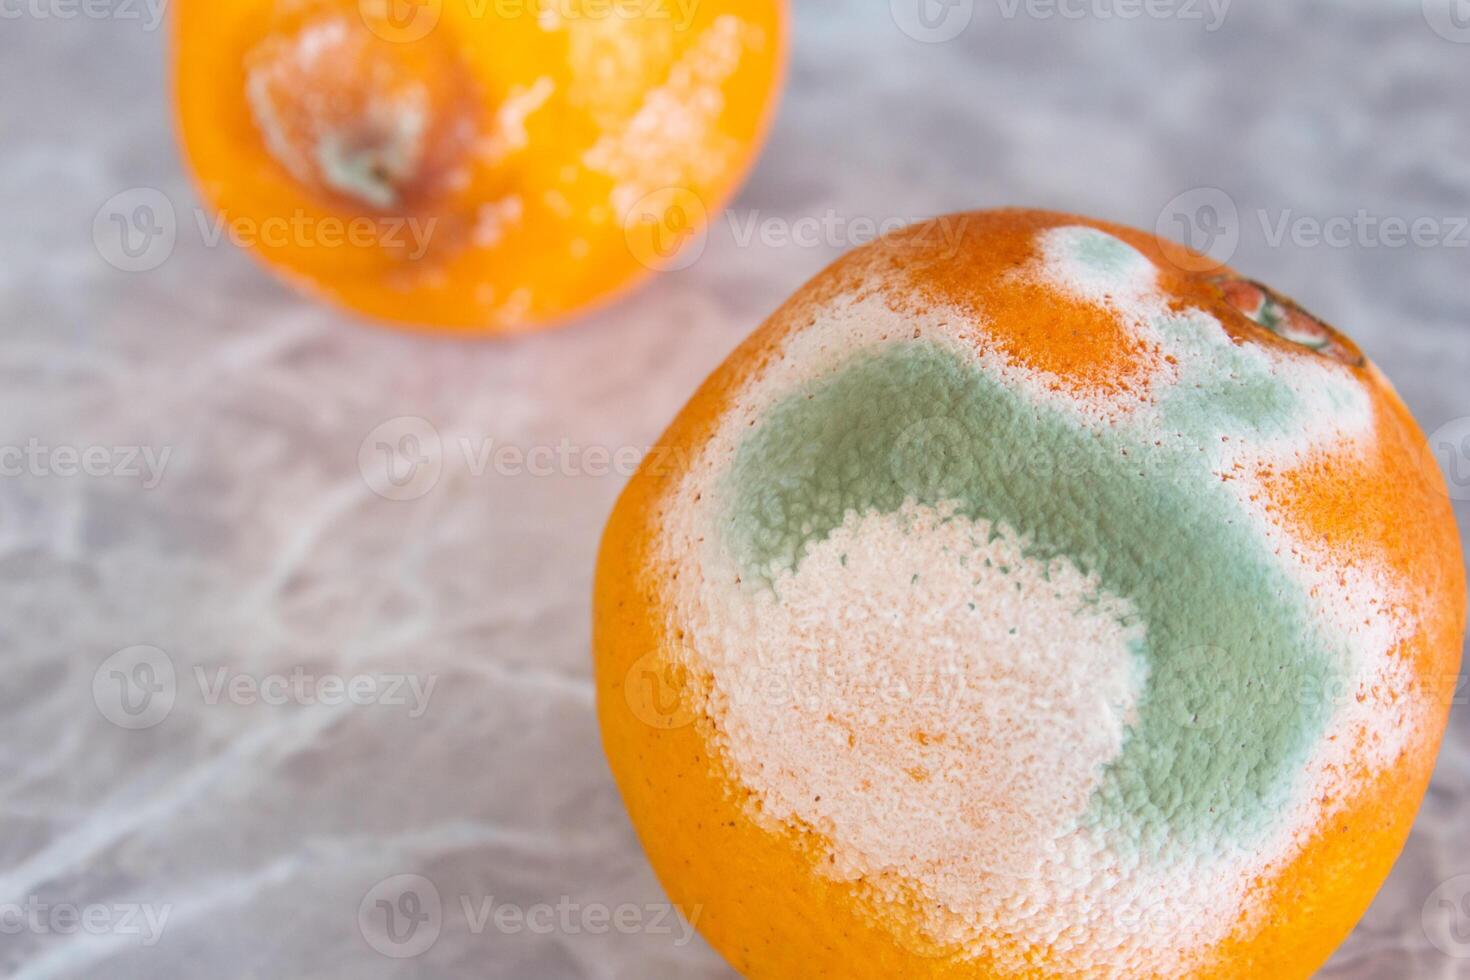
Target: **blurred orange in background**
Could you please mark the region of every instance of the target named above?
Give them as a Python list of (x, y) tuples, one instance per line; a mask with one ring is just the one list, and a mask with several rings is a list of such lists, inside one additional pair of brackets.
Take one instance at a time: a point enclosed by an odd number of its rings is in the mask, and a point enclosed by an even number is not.
[(251, 251), (295, 286), (362, 314), (412, 327), (494, 335), (542, 327), (608, 300), (673, 260), (735, 190), (754, 159), (773, 115), (784, 66), (787, 29), (783, 0), (428, 0), (409, 4), (396, 0), (184, 0), (173, 12), (174, 81), (181, 141), (205, 199)]

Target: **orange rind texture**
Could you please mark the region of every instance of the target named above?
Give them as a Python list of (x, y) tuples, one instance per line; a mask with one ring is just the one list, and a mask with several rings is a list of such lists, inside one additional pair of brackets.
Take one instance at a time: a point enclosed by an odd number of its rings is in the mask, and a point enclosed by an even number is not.
[[(1222, 267), (1177, 262), (1154, 236), (1077, 216), (1010, 209), (937, 218), (850, 253), (801, 289), (706, 380), (625, 490), (607, 526), (595, 576), (594, 643), (598, 707), (606, 753), (641, 842), (672, 900), (746, 977), (1309, 977), (1360, 919), (1400, 852), (1428, 783), (1456, 683), (1465, 618), (1465, 580), (1449, 498), (1422, 435), (1390, 384), (1349, 340), (1287, 299)], [(965, 673), (947, 704), (883, 699), (856, 681), (928, 659)]]
[(678, 252), (738, 188), (770, 125), (783, 75), (787, 28), (783, 1), (695, 3), (505, 2), (498, 0), (230, 0), (220, 3), (185, 0), (171, 14), (179, 138), (203, 196), (223, 231), (298, 288), (366, 316), (408, 327), (474, 334), (503, 334), (550, 325), (608, 301), (652, 273), (672, 266)]

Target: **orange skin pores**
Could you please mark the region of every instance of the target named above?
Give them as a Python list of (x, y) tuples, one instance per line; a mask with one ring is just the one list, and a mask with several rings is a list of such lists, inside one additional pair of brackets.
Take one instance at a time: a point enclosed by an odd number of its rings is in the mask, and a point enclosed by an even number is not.
[(1137, 231), (1066, 214), (1013, 210), (954, 215), (919, 224), (850, 253), (801, 289), (705, 381), (627, 487), (607, 524), (594, 583), (594, 660), (603, 745), (635, 827), (669, 897), (739, 972), (752, 978), (1308, 978), (1364, 914), (1403, 846), (1430, 777), (1456, 684), (1465, 620), (1465, 577), (1449, 497), (1423, 437), (1391, 385), (1348, 339), (1282, 296), (1225, 268), (1172, 260), (1178, 248)]
[(430, 0), (418, 4), (390, 0), (183, 0), (172, 13), (173, 67), (180, 139), (200, 189), (224, 231), (294, 286), (368, 317), (409, 327), (472, 334), (502, 334), (544, 327), (606, 302), (661, 267), (731, 197), (755, 157), (774, 112), (785, 61), (786, 6), (778, 0), (604, 3), (593, 0)]

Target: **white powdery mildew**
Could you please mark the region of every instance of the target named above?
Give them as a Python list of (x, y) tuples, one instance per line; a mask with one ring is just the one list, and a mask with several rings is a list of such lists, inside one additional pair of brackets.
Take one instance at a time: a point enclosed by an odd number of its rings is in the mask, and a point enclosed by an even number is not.
[(506, 158), (530, 145), (526, 125), (528, 118), (542, 108), (556, 91), (555, 82), (549, 77), (542, 76), (529, 86), (513, 86), (497, 110), (490, 131), (480, 143), (479, 151), (485, 163), (492, 166), (503, 163)]
[[(272, 56), (261, 60), (247, 71), (245, 94), (254, 120), (272, 156), (297, 179), (310, 185), (319, 179), (333, 189), (383, 209), (397, 204), (397, 192), (388, 178), (403, 179), (411, 176), (420, 164), (424, 151), (424, 136), (429, 123), (427, 91), (420, 85), (405, 86), (391, 98), (378, 97), (370, 100), (349, 131), (343, 131), (335, 94), (300, 89), (323, 56), (335, 53), (349, 59), (365, 42), (361, 29), (354, 29), (346, 18), (336, 17), (310, 24), (290, 42), (276, 36), (266, 43), (275, 45)], [(277, 101), (284, 96), (306, 108), (308, 132), (292, 134), (291, 128), (300, 123)], [(363, 131), (373, 133), (379, 144), (369, 153), (360, 144)], [(309, 144), (313, 152), (304, 152), (302, 145)]]
[(524, 204), (521, 196), (512, 194), (501, 199), (480, 205), (471, 238), (477, 247), (489, 249), (500, 244), (508, 230), (521, 222), (524, 216)]
[(935, 883), (934, 898), (952, 909), (973, 905), (971, 882), (998, 877), (1034, 877), (1057, 841), (1068, 834), (1101, 780), (1103, 766), (1119, 753), (1145, 674), (1134, 645), (1143, 637), (1130, 604), (1103, 593), (1097, 579), (1060, 560), (1045, 563), (1025, 555), (1024, 542), (1006, 530), (927, 507), (909, 506), (898, 514), (854, 516), (807, 553), (799, 568), (753, 596), (754, 629), (737, 648), (703, 650), (734, 680), (725, 732), (738, 770), (763, 772), (763, 809), (770, 818), (803, 821), (837, 843), (836, 862), (854, 877), (868, 869), (923, 869), (917, 877)]
[[(1251, 474), (1264, 461), (1287, 467), (1322, 449), (1368, 444), (1372, 409), (1356, 379), (1336, 363), (1233, 342), (1218, 322), (1200, 311), (1171, 311), (1146, 257), (1093, 228), (1065, 228), (1042, 236), (1042, 261), (1026, 273), (1066, 295), (1108, 307), (1151, 352), (1143, 396), (1124, 404), (1069, 391), (1041, 372), (1014, 363), (985, 338), (984, 325), (952, 309), (899, 315), (878, 298), (837, 300), (785, 340), (783, 350), (747, 386), (668, 504), (663, 545), (670, 567), (702, 570), (666, 584), (671, 616), (685, 632), (679, 655), (712, 680), (709, 710), (720, 752), (758, 802), (761, 819), (818, 833), (828, 848), (827, 874), (864, 882), (892, 913), (900, 941), (916, 926), (924, 942), (994, 957), (997, 969), (1021, 972), (1026, 949), (1046, 949), (1057, 964), (1083, 977), (1178, 972), (1260, 911), (1255, 882), (1290, 860), (1331, 811), (1346, 802), (1350, 763), (1390, 764), (1418, 724), (1408, 708), (1387, 710), (1383, 691), (1407, 692), (1409, 680), (1390, 653), (1410, 631), (1386, 572), (1297, 540), (1266, 512)], [(839, 372), (857, 353), (915, 337), (939, 343), (1035, 402), (1069, 414), (1083, 428), (1138, 430), (1141, 438), (1211, 447), (1204, 476), (1229, 475), (1228, 496), (1312, 602), (1320, 629), (1346, 652), (1346, 690), (1328, 693), (1335, 710), (1276, 827), (1266, 840), (1213, 842), (1203, 849), (1170, 841), (1143, 858), (1083, 820), (1104, 765), (1119, 754), (1148, 671), (1128, 647), (1148, 626), (1132, 627), (1127, 597), (1108, 596), (1067, 562), (1037, 569), (1008, 530), (911, 504), (895, 515), (853, 515), (767, 590), (741, 580), (722, 539), (719, 479), (752, 424), (770, 406)], [(1234, 379), (1238, 370), (1258, 372), (1296, 395), (1296, 416), (1283, 431), (1230, 437), (1229, 419), (1182, 418), (1171, 398), (1203, 381)]]
[(733, 139), (717, 131), (725, 103), (722, 86), (736, 70), (745, 52), (767, 42), (762, 31), (732, 14), (718, 16), (671, 68), (667, 82), (647, 94), (640, 109), (619, 131), (602, 136), (584, 155), (584, 165), (615, 180), (610, 201), (620, 220), (642, 197), (670, 187), (699, 188), (730, 167), (739, 148)]
[[(252, 69), (247, 73), (245, 93), (254, 120), (271, 154), (297, 179), (305, 182), (314, 179), (311, 161), (300, 153), (287, 134), (287, 127), (278, 110), (272, 88), (282, 71), (281, 62), (273, 60)], [(305, 31), (292, 53), (298, 66), (304, 68), (314, 64), (324, 47), (339, 44), (346, 35), (345, 23), (338, 19)]]

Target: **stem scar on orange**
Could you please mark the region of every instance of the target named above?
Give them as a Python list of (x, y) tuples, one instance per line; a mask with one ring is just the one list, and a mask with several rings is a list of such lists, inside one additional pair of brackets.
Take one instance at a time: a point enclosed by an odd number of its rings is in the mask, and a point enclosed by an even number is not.
[(217, 228), (299, 287), (364, 315), (413, 327), (496, 334), (542, 327), (607, 301), (670, 260), (734, 191), (751, 165), (773, 114), (784, 66), (787, 26), (784, 0), (220, 0), (180, 0), (172, 16), (174, 75), (181, 142), (205, 199), (217, 212)]
[(599, 715), (607, 756), (642, 842), (669, 895), (740, 972), (758, 978), (1308, 977), (1347, 935), (1391, 869), (1425, 791), (1455, 688), (1465, 616), (1465, 578), (1449, 498), (1421, 434), (1391, 385), (1349, 340), (1288, 299), (1225, 268), (1175, 263), (1154, 236), (1075, 216), (1017, 210), (956, 215), (920, 224), (850, 253), (803, 288), (719, 368), (686, 406), (620, 498), (604, 535), (595, 581), (594, 642)]

